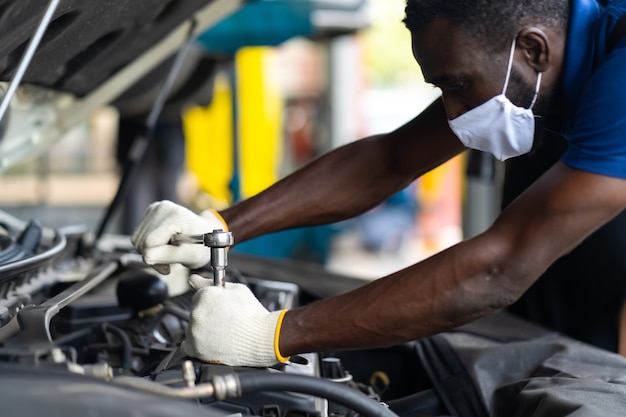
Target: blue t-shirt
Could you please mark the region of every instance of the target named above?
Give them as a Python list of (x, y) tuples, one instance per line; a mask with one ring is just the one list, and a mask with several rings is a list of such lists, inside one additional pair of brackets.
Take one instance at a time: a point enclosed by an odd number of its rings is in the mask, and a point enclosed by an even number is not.
[(611, 51), (607, 51), (607, 42), (613, 28), (620, 17), (626, 13), (626, 0), (611, 0), (606, 7), (601, 7), (596, 0), (572, 0), (568, 32), (565, 61), (563, 72), (563, 85), (565, 108), (565, 120), (563, 134), (569, 145), (562, 162), (573, 168), (615, 177), (626, 178), (626, 36)]

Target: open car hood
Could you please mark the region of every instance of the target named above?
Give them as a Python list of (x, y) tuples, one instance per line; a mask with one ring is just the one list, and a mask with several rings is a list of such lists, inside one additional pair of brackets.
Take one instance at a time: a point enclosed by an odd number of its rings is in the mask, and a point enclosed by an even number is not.
[[(186, 58), (170, 91), (179, 100), (163, 112), (178, 114), (181, 98), (188, 99), (189, 91), (193, 91), (195, 102), (204, 103), (211, 94), (211, 64), (222, 55), (232, 55), (238, 48), (248, 45), (276, 45), (295, 36), (315, 38), (332, 37), (357, 30), (369, 25), (368, 0), (50, 0), (47, 4), (40, 0), (0, 0), (0, 99), (12, 88), (11, 81), (20, 79), (19, 87), (12, 99), (10, 107), (0, 122), (0, 174), (18, 162), (37, 156), (70, 129), (86, 119), (99, 106), (112, 103), (125, 115), (147, 114), (157, 99), (166, 75), (175, 64), (175, 54), (191, 39), (194, 47), (186, 51)], [(20, 71), (21, 60), (28, 56), (29, 47), (44, 16), (51, 17), (25, 72)], [(0, 103), (0, 118), (4, 111)]]
[[(25, 158), (34, 156), (78, 123), (85, 120), (95, 108), (109, 103), (183, 46), (188, 39), (195, 37), (240, 8), (246, 0), (61, 0), (56, 7), (48, 26), (12, 100), (11, 104), (2, 122), (0, 148), (0, 173)], [(47, 9), (55, 0), (47, 4), (39, 0), (4, 0), (0, 5), (0, 91), (5, 95), (18, 71), (19, 65)]]

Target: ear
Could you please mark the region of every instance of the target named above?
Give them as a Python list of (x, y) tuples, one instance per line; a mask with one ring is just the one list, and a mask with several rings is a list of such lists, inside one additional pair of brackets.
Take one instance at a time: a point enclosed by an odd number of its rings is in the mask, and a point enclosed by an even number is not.
[(544, 72), (550, 67), (551, 61), (551, 51), (549, 39), (546, 33), (537, 26), (523, 28), (518, 34), (517, 47), (521, 49), (528, 64), (535, 69), (536, 72)]

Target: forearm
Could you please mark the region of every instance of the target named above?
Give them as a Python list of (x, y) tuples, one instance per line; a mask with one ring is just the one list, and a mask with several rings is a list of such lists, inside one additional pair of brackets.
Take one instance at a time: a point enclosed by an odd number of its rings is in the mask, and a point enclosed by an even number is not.
[(285, 355), (318, 350), (358, 348), (389, 345), (426, 336), (456, 327), (509, 305), (519, 298), (554, 261), (572, 249), (596, 229), (626, 208), (626, 181), (570, 169), (558, 163), (505, 210), (488, 230), (480, 235), (456, 245), (417, 264), (340, 296), (323, 300), (287, 313), (280, 336), (280, 350)]
[(339, 221), (356, 215), (383, 201), (384, 199), (410, 182), (412, 178), (407, 175), (399, 175), (388, 169), (382, 156), (385, 152), (386, 143), (379, 137), (373, 137), (354, 142), (319, 158), (300, 170), (288, 176), (261, 193), (224, 210), (222, 214), (239, 241), (244, 240), (271, 232), (296, 227), (323, 224)]
[[(488, 267), (493, 258), (500, 257), (498, 253), (482, 253), (470, 261), (471, 254), (466, 252), (468, 242), (464, 242), (424, 261), (386, 277), (376, 280), (348, 293), (320, 301), (288, 312), (284, 320), (280, 338), (280, 350), (283, 355), (291, 355), (302, 352), (387, 346), (427, 336), (459, 326), (508, 305), (518, 293), (518, 288), (505, 288), (509, 282)], [(461, 273), (460, 264), (465, 268)]]

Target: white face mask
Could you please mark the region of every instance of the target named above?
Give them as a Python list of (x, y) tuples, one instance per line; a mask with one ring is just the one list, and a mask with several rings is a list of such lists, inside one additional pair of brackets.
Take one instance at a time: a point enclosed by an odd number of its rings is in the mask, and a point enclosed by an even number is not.
[(531, 150), (533, 143), (535, 123), (532, 109), (538, 96), (541, 80), (541, 72), (538, 76), (534, 96), (528, 109), (516, 106), (507, 98), (505, 94), (508, 86), (512, 65), (516, 41), (514, 38), (511, 48), (503, 90), (501, 94), (492, 98), (479, 106), (447, 122), (452, 130), (466, 147), (491, 153), (498, 159), (503, 161), (509, 158), (525, 154)]

